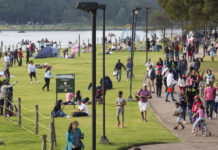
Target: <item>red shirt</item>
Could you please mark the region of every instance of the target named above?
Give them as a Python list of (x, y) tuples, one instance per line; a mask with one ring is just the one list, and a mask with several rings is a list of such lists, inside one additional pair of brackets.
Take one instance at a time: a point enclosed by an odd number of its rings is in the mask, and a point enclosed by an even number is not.
[(18, 57), (21, 58), (23, 57), (22, 51), (20, 49), (18, 52)]

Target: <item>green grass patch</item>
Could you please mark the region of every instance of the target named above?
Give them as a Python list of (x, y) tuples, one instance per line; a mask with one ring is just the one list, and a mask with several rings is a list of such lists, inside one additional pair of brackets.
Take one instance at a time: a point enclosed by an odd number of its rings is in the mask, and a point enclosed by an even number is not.
[[(122, 76), (122, 81), (118, 84), (112, 75), (115, 64), (119, 58), (126, 65), (126, 60), (130, 55), (130, 53), (126, 51), (116, 52), (112, 55), (106, 55), (106, 75), (110, 76), (113, 81), (113, 89), (108, 91), (106, 95), (106, 135), (112, 144), (107, 145), (99, 144), (100, 139), (102, 135), (102, 105), (97, 105), (96, 110), (97, 120), (97, 150), (105, 149), (109, 150), (122, 149), (135, 145), (155, 143), (180, 142), (178, 138), (173, 135), (158, 122), (154, 114), (150, 112), (148, 114), (148, 122), (142, 122), (137, 102), (127, 102), (125, 109), (125, 128), (123, 129), (116, 127), (116, 111), (115, 100), (120, 89), (124, 92), (124, 97), (127, 99), (129, 95), (129, 82), (126, 81), (126, 72), (123, 71)], [(64, 74), (75, 73), (76, 77), (76, 90), (81, 90), (82, 96), (85, 97), (87, 96), (91, 98), (91, 91), (87, 91), (86, 89), (91, 79), (92, 62), (91, 53), (87, 53), (73, 59), (56, 58), (40, 59), (34, 59), (35, 64), (42, 64), (47, 63), (53, 66), (52, 73), (54, 77), (51, 81), (51, 92), (43, 92), (41, 89), (44, 83), (44, 70), (37, 69), (37, 76), (40, 82), (39, 84), (34, 83), (30, 85), (29, 77), (25, 65), (21, 67), (15, 66), (11, 69), (11, 75), (15, 75), (17, 77), (11, 79), (12, 84), (15, 80), (19, 80), (18, 84), (14, 88), (14, 103), (17, 104), (17, 98), (22, 97), (22, 105), (29, 109), (34, 110), (36, 104), (39, 104), (39, 111), (46, 116), (49, 117), (50, 113), (54, 106), (55, 102), (55, 74)], [(15, 149), (20, 150), (37, 150), (41, 149), (41, 138), (31, 134), (14, 124), (1, 117), (0, 122), (0, 141), (4, 141), (6, 145), (0, 145), (0, 149), (4, 149), (11, 150)], [(78, 120), (80, 124), (79, 126), (85, 134), (85, 138), (83, 141), (87, 150), (91, 149), (91, 116), (92, 114), (91, 109), (91, 105), (87, 105), (91, 113), (89, 117), (79, 118), (55, 118), (56, 133), (57, 139), (57, 150), (62, 150), (65, 148), (66, 142), (65, 134), (67, 130), (69, 123), (74, 120)], [(135, 52), (134, 67), (134, 73), (135, 77), (133, 80), (133, 96), (141, 87), (143, 78), (146, 72), (146, 69), (144, 64), (145, 60), (145, 52)], [(102, 55), (97, 55), (97, 86), (99, 82), (102, 75)], [(148, 53), (153, 62), (156, 62), (159, 57), (164, 57), (161, 51), (157, 53)], [(24, 119), (23, 119), (22, 124), (27, 128), (34, 131), (34, 124)], [(22, 114), (31, 119), (34, 120), (34, 112), (30, 112), (26, 110), (22, 109)], [(39, 121), (42, 125), (49, 127), (50, 120), (40, 116)], [(46, 134), (49, 138), (49, 131), (40, 127), (39, 130), (39, 135)], [(71, 111), (76, 110), (71, 106), (67, 106), (63, 111), (69, 115)], [(59, 99), (65, 100), (65, 94), (59, 94)], [(17, 117), (11, 117), (11, 119), (17, 121)], [(96, 53), (101, 53), (101, 48), (98, 47), (99, 51)]]

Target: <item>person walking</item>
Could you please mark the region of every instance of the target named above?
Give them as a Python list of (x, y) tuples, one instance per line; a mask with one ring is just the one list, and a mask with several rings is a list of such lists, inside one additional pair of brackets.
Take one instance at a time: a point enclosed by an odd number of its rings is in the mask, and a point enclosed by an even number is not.
[(174, 47), (175, 51), (175, 58), (178, 58), (179, 56), (179, 46), (178, 42), (176, 42)]
[(181, 126), (183, 131), (184, 127), (185, 128), (183, 124), (182, 123), (182, 117), (183, 111), (180, 105), (180, 103), (176, 102), (175, 105), (176, 108), (174, 114), (173, 112), (173, 116), (177, 116), (177, 124), (174, 128), (176, 131), (180, 125)]
[(205, 95), (204, 93), (205, 97), (205, 102), (206, 110), (207, 118), (212, 119), (212, 117), (214, 106), (216, 94), (216, 88), (213, 87), (213, 82), (210, 82), (209, 86), (205, 88), (205, 93), (204, 91)]
[(165, 48), (164, 47), (165, 57), (169, 59), (169, 49), (167, 44)]
[(8, 54), (6, 52), (4, 57), (5, 67), (6, 70), (7, 66), (10, 66), (10, 58)]
[(218, 104), (218, 83), (216, 83), (216, 93), (215, 102), (214, 106), (215, 118), (217, 118), (218, 110), (217, 112)]
[(122, 68), (123, 66), (124, 70), (126, 70), (125, 66), (123, 64), (120, 60), (121, 59), (119, 59), (115, 66), (114, 71), (117, 70), (116, 79), (117, 77), (117, 82), (120, 82), (122, 74)]
[(23, 55), (21, 47), (18, 52), (19, 63), (18, 66), (22, 66), (22, 61)]
[(165, 87), (165, 91), (166, 93), (168, 89), (167, 84), (167, 77), (169, 73), (170, 68), (169, 68), (167, 64), (162, 73), (162, 74)]
[(83, 142), (80, 140), (84, 138), (84, 134), (81, 132), (80, 128), (78, 128), (79, 123), (78, 121), (74, 121), (72, 122), (71, 122), (69, 126), (68, 131), (66, 134), (67, 145), (66, 146), (66, 150), (80, 150), (85, 148)]
[(42, 89), (44, 92), (44, 88), (47, 87), (47, 91), (49, 91), (49, 88), (50, 80), (52, 77), (51, 68), (53, 67), (49, 66), (48, 67), (47, 69), (46, 69), (44, 77), (45, 77), (44, 80), (45, 80), (45, 84)]
[(187, 57), (187, 45), (185, 43), (182, 49), (183, 49), (183, 56), (186, 61)]
[(194, 102), (194, 98), (196, 94), (196, 91), (191, 87), (193, 86), (189, 86), (187, 91), (186, 94), (187, 101), (188, 113), (190, 123), (194, 122), (192, 120), (192, 107)]
[(182, 90), (178, 97), (179, 98), (179, 102), (181, 107), (183, 111), (182, 113), (183, 123), (186, 123), (186, 116), (187, 104), (186, 93), (185, 89), (182, 89)]
[(117, 127), (119, 127), (120, 123), (120, 121), (119, 116), (121, 112), (122, 121), (122, 125), (121, 128), (124, 128), (124, 105), (126, 105), (126, 101), (124, 97), (123, 99), (123, 93), (124, 92), (120, 91), (118, 92), (118, 96), (116, 100), (117, 111), (116, 115), (117, 119)]
[(187, 61), (183, 55), (182, 58), (180, 61), (179, 65), (180, 75), (186, 75), (187, 67)]
[(151, 99), (152, 97), (151, 93), (147, 90), (147, 86), (148, 85), (144, 84), (142, 89), (139, 90), (136, 95), (139, 99), (139, 103), (138, 101), (140, 112), (141, 112), (142, 120), (146, 122), (147, 121), (146, 116), (147, 118), (147, 111), (148, 99)]
[(129, 79), (130, 74), (131, 76), (131, 66), (132, 68), (131, 63), (131, 58), (128, 58), (127, 61), (126, 69), (127, 68), (126, 70), (127, 74), (127, 82)]
[(149, 87), (150, 92), (154, 93), (155, 92), (154, 83), (154, 82), (156, 75), (154, 68), (153, 69), (152, 65), (150, 65), (148, 70), (147, 73), (147, 83)]
[(37, 84), (38, 83), (40, 82), (37, 80), (36, 73), (36, 66), (35, 66), (33, 61), (31, 60), (29, 65), (28, 66), (28, 72), (30, 77), (31, 83), (32, 85), (32, 77), (34, 77)]
[(160, 97), (161, 97), (162, 88), (163, 82), (163, 77), (160, 70), (159, 72), (158, 70), (158, 74), (156, 76), (156, 87), (157, 95), (155, 96)]
[(16, 48), (14, 52), (13, 53), (14, 58), (13, 56), (14, 60), (14, 65), (16, 65), (16, 61), (19, 65), (18, 56), (18, 50)]
[(170, 68), (169, 73), (167, 77), (167, 82), (166, 80), (167, 84), (167, 89), (168, 87), (167, 93), (165, 98), (165, 102), (169, 102), (168, 97), (170, 93), (171, 95), (172, 101), (176, 101), (173, 94), (174, 94), (174, 87), (177, 82), (175, 80), (173, 76), (173, 70), (171, 69)]

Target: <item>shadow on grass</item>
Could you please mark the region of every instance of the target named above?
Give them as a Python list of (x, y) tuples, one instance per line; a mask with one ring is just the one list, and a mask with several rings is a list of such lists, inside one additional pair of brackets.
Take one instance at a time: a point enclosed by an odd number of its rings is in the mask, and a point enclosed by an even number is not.
[(126, 147), (122, 147), (117, 150), (126, 150), (134, 147), (141, 146), (150, 145), (163, 144), (168, 144), (168, 142), (149, 142), (147, 143), (136, 143), (138, 144), (133, 143)]

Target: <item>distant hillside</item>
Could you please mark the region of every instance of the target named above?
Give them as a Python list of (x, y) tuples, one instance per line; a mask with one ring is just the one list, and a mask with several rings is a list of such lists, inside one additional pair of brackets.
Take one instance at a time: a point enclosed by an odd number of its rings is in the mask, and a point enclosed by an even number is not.
[[(27, 22), (31, 23), (50, 24), (60, 23), (89, 24), (90, 22), (90, 15), (75, 8), (76, 6), (77, 0), (0, 0), (0, 20), (2, 23), (15, 24), (26, 24)], [(157, 1), (158, 0), (92, 0), (102, 4), (106, 4), (107, 8), (106, 16), (107, 20), (107, 24), (112, 25), (118, 25), (118, 26), (130, 23), (131, 21), (131, 12), (134, 7), (137, 6), (144, 8), (149, 6), (155, 9), (161, 9)], [(142, 22), (143, 22), (145, 18), (145, 12), (143, 9), (137, 18)], [(101, 21), (102, 16), (102, 12), (100, 9), (98, 12), (98, 23), (102, 22)]]

